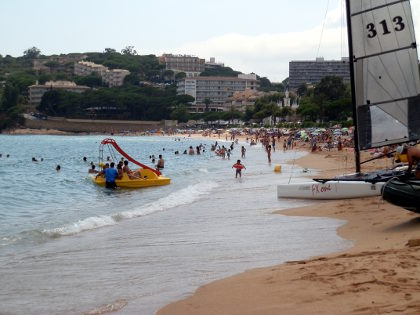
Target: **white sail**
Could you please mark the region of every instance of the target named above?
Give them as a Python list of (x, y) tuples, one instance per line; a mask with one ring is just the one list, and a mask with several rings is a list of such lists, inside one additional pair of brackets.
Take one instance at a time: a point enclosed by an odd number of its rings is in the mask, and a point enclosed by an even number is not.
[(408, 0), (349, 0), (350, 7), (354, 78), (359, 148), (364, 149), (420, 139), (420, 84), (417, 52), (410, 4)]

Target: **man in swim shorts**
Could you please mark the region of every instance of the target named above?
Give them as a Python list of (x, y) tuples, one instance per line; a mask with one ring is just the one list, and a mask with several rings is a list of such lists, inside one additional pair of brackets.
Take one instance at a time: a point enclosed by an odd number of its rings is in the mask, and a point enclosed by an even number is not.
[(157, 163), (157, 170), (160, 170), (164, 168), (164, 160), (162, 156), (163, 155), (159, 155), (159, 159)]

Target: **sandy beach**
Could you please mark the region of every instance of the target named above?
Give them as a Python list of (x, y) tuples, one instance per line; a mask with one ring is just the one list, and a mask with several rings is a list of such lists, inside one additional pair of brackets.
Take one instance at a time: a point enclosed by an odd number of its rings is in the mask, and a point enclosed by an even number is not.
[[(307, 207), (277, 212), (273, 215), (305, 216), (338, 218), (347, 222), (336, 231), (340, 236), (353, 241), (355, 245), (347, 251), (325, 256), (290, 262), (277, 266), (247, 271), (241, 274), (211, 283), (200, 288), (190, 297), (168, 305), (159, 311), (159, 315), (170, 314), (327, 314), (420, 314), (420, 215), (405, 210), (387, 203), (379, 197), (323, 202)], [(301, 166), (322, 171), (320, 175), (327, 176), (354, 171), (353, 153), (333, 151), (311, 153), (295, 162)], [(391, 159), (379, 159), (362, 167), (364, 171), (391, 165)]]
[(51, 129), (41, 129), (21, 128), (15, 128), (17, 129), (12, 129), (4, 131), (4, 134), (17, 135), (70, 135), (74, 133), (71, 133), (59, 130)]

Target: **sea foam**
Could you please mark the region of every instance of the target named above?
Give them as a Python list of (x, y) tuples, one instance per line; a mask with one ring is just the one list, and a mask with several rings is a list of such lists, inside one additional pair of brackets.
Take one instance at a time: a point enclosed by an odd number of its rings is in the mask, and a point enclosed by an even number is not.
[(204, 195), (208, 195), (213, 188), (217, 187), (217, 183), (212, 181), (204, 181), (171, 193), (167, 196), (161, 198), (154, 202), (148, 203), (140, 207), (125, 211), (120, 212), (110, 215), (106, 215), (90, 217), (79, 221), (56, 228), (43, 230), (42, 233), (52, 237), (73, 235), (82, 232), (116, 224), (123, 219), (128, 219), (147, 215), (179, 206), (192, 203), (198, 200)]
[(179, 206), (186, 204), (189, 204), (194, 202), (203, 196), (209, 194), (213, 188), (217, 187), (217, 183), (212, 181), (205, 181), (197, 184), (191, 185), (185, 188), (178, 191), (172, 193), (167, 196), (139, 208), (131, 210), (121, 212), (113, 216), (115, 219), (119, 218), (124, 219), (136, 217)]

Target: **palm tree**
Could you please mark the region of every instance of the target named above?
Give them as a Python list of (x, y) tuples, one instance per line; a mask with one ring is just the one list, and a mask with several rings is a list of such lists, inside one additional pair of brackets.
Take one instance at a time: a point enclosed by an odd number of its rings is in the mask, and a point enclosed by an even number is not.
[(205, 112), (209, 112), (209, 105), (211, 104), (211, 100), (209, 98), (205, 98), (204, 100), (205, 106)]

